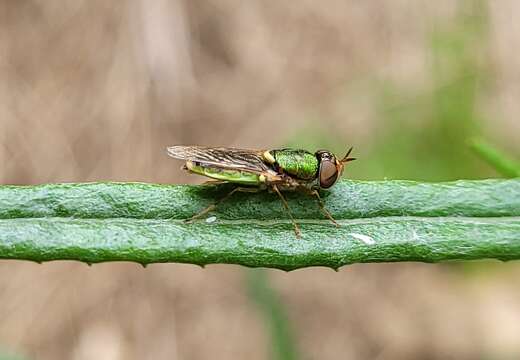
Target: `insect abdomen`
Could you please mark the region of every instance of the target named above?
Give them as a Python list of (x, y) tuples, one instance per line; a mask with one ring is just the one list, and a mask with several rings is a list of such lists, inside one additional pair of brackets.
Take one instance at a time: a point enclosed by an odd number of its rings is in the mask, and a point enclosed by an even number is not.
[(237, 170), (225, 169), (212, 166), (207, 166), (203, 164), (187, 161), (186, 164), (186, 168), (190, 171), (194, 173), (212, 178), (218, 180), (241, 184), (246, 185), (257, 185), (263, 183), (265, 179), (261, 179), (261, 175), (250, 172)]
[(310, 180), (316, 178), (318, 170), (318, 161), (315, 155), (305, 150), (300, 150), (284, 149), (282, 150), (274, 150), (270, 152), (276, 160), (276, 162), (281, 169), (286, 173), (303, 180)]

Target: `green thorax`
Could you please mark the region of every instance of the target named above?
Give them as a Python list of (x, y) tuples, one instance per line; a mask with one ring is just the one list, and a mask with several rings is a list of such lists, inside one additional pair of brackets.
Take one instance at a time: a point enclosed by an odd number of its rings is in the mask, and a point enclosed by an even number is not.
[(302, 180), (312, 180), (317, 177), (318, 167), (318, 160), (314, 154), (304, 150), (282, 149), (280, 150), (272, 150), (268, 152), (274, 157), (279, 168), (288, 174)]

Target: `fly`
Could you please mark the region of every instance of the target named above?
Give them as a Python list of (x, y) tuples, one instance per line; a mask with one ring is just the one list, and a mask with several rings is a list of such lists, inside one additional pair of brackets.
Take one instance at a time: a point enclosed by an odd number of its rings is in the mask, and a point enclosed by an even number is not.
[(330, 221), (339, 226), (325, 206), (317, 190), (331, 188), (340, 177), (347, 162), (355, 160), (349, 156), (353, 148), (348, 149), (347, 154), (340, 160), (333, 154), (326, 150), (319, 150), (314, 153), (297, 149), (251, 150), (245, 149), (218, 147), (186, 146), (177, 145), (166, 148), (171, 157), (186, 161), (183, 168), (189, 172), (205, 176), (218, 183), (225, 182), (239, 185), (217, 202), (204, 209), (187, 221), (198, 219), (216, 208), (219, 203), (229, 198), (236, 192), (258, 192), (266, 189), (277, 194), (293, 223), (296, 235), (300, 237), (301, 231), (293, 216), (288, 204), (282, 192), (287, 191), (300, 191), (315, 197), (322, 212)]

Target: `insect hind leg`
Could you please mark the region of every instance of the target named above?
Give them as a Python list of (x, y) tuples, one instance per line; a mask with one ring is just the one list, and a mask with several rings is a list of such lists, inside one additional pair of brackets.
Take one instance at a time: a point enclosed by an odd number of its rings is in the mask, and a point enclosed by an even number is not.
[(208, 180), (204, 182), (203, 181), (202, 185), (220, 185), (228, 182), (224, 181), (225, 180)]
[(221, 203), (229, 199), (234, 193), (238, 192), (242, 192), (255, 193), (263, 190), (261, 188), (245, 187), (236, 187), (226, 195), (222, 198), (202, 210), (201, 211), (190, 218), (185, 220), (184, 222), (186, 223), (190, 223), (202, 217), (206, 214), (216, 209), (217, 206)]

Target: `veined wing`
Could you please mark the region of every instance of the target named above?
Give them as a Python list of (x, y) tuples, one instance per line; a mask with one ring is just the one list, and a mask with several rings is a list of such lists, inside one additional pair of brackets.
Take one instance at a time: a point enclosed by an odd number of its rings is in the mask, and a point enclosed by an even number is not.
[(219, 147), (185, 146), (179, 145), (166, 148), (169, 155), (174, 158), (187, 161), (199, 162), (203, 164), (210, 165), (217, 167), (231, 169), (236, 169), (255, 172), (263, 172), (269, 170), (269, 166), (263, 161), (262, 155), (263, 151), (243, 149)]

